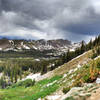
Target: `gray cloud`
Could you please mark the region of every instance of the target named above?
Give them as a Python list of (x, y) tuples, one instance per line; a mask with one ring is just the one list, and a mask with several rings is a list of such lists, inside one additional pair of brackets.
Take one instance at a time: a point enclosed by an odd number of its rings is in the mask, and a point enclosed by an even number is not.
[(99, 21), (100, 16), (100, 1), (98, 0), (63, 0), (65, 1), (59, 0), (0, 0), (0, 35), (3, 36), (21, 37), (23, 38), (30, 39), (28, 38), (38, 39), (42, 38), (47, 39), (53, 39), (60, 38), (69, 39), (75, 41), (79, 41), (84, 39), (85, 37), (88, 41), (88, 39), (93, 37), (100, 33), (100, 19)]

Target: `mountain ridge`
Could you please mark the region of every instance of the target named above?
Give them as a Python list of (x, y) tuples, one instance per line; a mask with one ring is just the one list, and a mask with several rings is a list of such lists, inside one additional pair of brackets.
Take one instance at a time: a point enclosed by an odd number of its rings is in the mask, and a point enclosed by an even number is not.
[(28, 50), (33, 49), (42, 51), (45, 50), (49, 50), (53, 49), (59, 51), (67, 51), (69, 49), (73, 49), (73, 50), (78, 47), (80, 47), (81, 43), (73, 43), (72, 45), (71, 41), (62, 39), (50, 40), (46, 40), (42, 39), (38, 40), (28, 40), (18, 39), (20, 40), (16, 39), (12, 39), (2, 38), (4, 39), (0, 39), (0, 50), (9, 51), (7, 50), (12, 50), (17, 51), (25, 49)]

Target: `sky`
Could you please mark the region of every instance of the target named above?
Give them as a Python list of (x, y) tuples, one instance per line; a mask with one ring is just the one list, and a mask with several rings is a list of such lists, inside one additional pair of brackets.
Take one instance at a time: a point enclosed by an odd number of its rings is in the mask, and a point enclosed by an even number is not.
[(21, 39), (21, 38), (26, 39), (34, 39), (32, 40), (43, 39), (49, 40), (52, 39), (67, 39), (76, 42), (83, 40), (88, 41), (98, 35), (99, 35), (100, 31), (100, 0), (0, 0), (0, 37), (7, 37)]

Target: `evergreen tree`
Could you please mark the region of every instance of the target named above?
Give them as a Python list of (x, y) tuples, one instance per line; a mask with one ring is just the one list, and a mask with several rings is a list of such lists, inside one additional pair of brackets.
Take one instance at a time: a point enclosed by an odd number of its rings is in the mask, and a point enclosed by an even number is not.
[(14, 73), (12, 69), (11, 74), (11, 81), (13, 84), (14, 79), (13, 81)]
[(41, 74), (45, 74), (47, 71), (47, 65), (45, 61), (42, 63)]
[(5, 82), (4, 77), (1, 77), (0, 82), (0, 86), (3, 90), (6, 86), (6, 80)]
[(81, 50), (81, 54), (85, 52), (85, 46), (84, 41), (82, 41)]
[(18, 76), (17, 77), (18, 73), (17, 66), (15, 65), (14, 71), (15, 83), (17, 82)]
[(22, 69), (20, 67), (20, 74), (19, 72), (20, 78), (21, 81), (22, 77)]

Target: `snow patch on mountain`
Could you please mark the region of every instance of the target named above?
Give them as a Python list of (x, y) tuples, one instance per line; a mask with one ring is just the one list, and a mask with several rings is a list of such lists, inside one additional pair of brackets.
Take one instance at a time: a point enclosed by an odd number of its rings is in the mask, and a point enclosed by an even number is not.
[(24, 45), (23, 44), (23, 48), (26, 49), (30, 49), (28, 46)]

